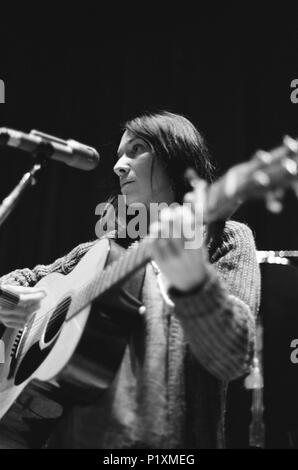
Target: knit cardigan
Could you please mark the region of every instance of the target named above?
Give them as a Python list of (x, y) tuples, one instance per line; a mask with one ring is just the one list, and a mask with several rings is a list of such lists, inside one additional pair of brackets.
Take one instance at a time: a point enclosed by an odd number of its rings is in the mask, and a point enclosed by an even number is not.
[[(104, 397), (89, 407), (74, 406), (62, 420), (49, 443), (49, 447), (77, 448), (224, 448), (224, 423), (225, 391), (228, 381), (241, 377), (248, 371), (253, 352), (255, 335), (255, 321), (260, 301), (260, 273), (257, 261), (253, 235), (247, 226), (234, 221), (227, 221), (220, 243), (211, 255), (207, 278), (200, 288), (184, 295), (172, 294), (172, 306), (166, 301), (160, 290), (155, 271), (151, 264), (147, 265), (142, 297), (146, 310), (142, 323), (133, 334), (114, 382)], [(67, 255), (47, 266), (39, 265), (32, 269), (19, 269), (1, 278), (0, 283), (33, 286), (42, 278), (52, 272), (68, 274), (97, 240), (78, 246)]]

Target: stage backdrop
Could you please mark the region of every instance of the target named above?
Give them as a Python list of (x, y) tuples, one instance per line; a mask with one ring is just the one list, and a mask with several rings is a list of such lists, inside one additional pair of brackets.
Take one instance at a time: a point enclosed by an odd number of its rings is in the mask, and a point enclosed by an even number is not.
[[(258, 149), (269, 149), (279, 144), (284, 134), (298, 136), (298, 104), (291, 102), (291, 82), (298, 78), (298, 23), (297, 6), (287, 9), (279, 4), (260, 12), (260, 5), (251, 13), (241, 4), (235, 17), (235, 7), (211, 4), (207, 13), (200, 8), (194, 15), (180, 7), (175, 23), (171, 22), (170, 12), (163, 23), (159, 11), (153, 11), (153, 20), (146, 22), (149, 5), (136, 21), (126, 22), (117, 9), (112, 17), (93, 15), (93, 23), (86, 15), (86, 9), (80, 9), (80, 24), (89, 27), (88, 44), (79, 25), (57, 45), (57, 25), (61, 15), (55, 12), (50, 34), (43, 30), (43, 22), (36, 22), (34, 15), (30, 24), (24, 21), (19, 9), (13, 17), (13, 27), (7, 27), (7, 15), (0, 16), (0, 78), (5, 84), (5, 104), (0, 104), (0, 125), (25, 131), (36, 129), (65, 139), (72, 138), (97, 148), (102, 158), (96, 170), (88, 173), (51, 161), (40, 176), (38, 183), (24, 196), (17, 208), (0, 229), (0, 275), (17, 268), (49, 263), (70, 250), (79, 243), (95, 238), (96, 206), (108, 196), (113, 184), (112, 169), (121, 132), (121, 122), (143, 111), (165, 109), (186, 115), (199, 127), (208, 142), (211, 154), (218, 163), (218, 175), (222, 174), (233, 165), (245, 161)], [(246, 203), (233, 217), (248, 224), (254, 232), (258, 249), (298, 249), (298, 201), (289, 193), (283, 212), (279, 215), (271, 215), (260, 201)], [(241, 381), (233, 383), (228, 409), (229, 445), (233, 447), (247, 447), (250, 401)], [(9, 193), (32, 163), (28, 154), (6, 147), (0, 149), (0, 202)], [(27, 27), (21, 36), (16, 21)], [(71, 12), (68, 21), (61, 21), (64, 30), (66, 23), (72, 23)], [(270, 378), (265, 392), (271, 394)], [(284, 319), (281, 311), (280, 321), (282, 326)], [(277, 447), (285, 445), (280, 439)]]
[[(40, 47), (37, 38), (33, 43), (26, 39), (1, 48), (0, 77), (5, 83), (6, 103), (0, 105), (0, 125), (27, 131), (34, 128), (63, 138), (72, 138), (97, 148), (102, 158), (97, 169), (90, 173), (77, 170), (56, 162), (49, 162), (37, 185), (27, 193), (14, 212), (0, 229), (0, 275), (18, 267), (51, 262), (81, 242), (95, 238), (95, 206), (109, 195), (112, 182), (111, 173), (122, 122), (138, 113), (148, 110), (165, 109), (184, 114), (197, 124), (207, 139), (211, 153), (218, 163), (218, 173), (221, 174), (231, 166), (247, 159), (259, 148), (268, 149), (278, 144), (284, 134), (297, 135), (298, 105), (291, 102), (291, 81), (298, 77), (298, 64), (297, 60), (298, 40), (295, 12), (284, 12), (282, 17), (258, 16), (258, 12), (247, 19), (244, 13), (236, 18), (222, 8), (220, 12), (214, 11), (207, 16), (202, 14), (167, 30), (144, 27), (138, 23), (136, 30), (122, 28), (121, 34), (101, 35), (86, 47), (79, 47), (77, 40), (72, 47), (64, 45), (50, 48)], [(289, 194), (284, 212), (275, 217), (266, 211), (262, 202), (247, 203), (235, 214), (235, 218), (249, 224), (254, 231), (259, 249), (298, 249), (298, 201)], [(9, 193), (32, 163), (28, 155), (15, 149), (0, 148), (0, 201)]]

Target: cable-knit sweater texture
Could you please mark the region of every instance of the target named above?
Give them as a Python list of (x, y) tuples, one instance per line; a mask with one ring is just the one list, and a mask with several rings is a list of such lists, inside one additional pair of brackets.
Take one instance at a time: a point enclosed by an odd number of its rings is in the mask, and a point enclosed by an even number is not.
[[(254, 346), (255, 320), (260, 300), (260, 273), (257, 261), (254, 240), (250, 229), (246, 225), (232, 221), (227, 221), (219, 246), (211, 255), (207, 279), (200, 288), (183, 296), (173, 293), (172, 298), (174, 306), (168, 305), (161, 294), (154, 269), (151, 264), (147, 265), (142, 297), (146, 310), (143, 320), (133, 334), (114, 382), (103, 398), (89, 407), (74, 406), (62, 420), (49, 445), (71, 448), (212, 448), (224, 446), (224, 391), (228, 381), (239, 377), (248, 371)], [(78, 246), (67, 255), (47, 266), (39, 265), (32, 269), (19, 269), (1, 278), (0, 283), (33, 286), (46, 275), (53, 272), (68, 274), (97, 240)]]

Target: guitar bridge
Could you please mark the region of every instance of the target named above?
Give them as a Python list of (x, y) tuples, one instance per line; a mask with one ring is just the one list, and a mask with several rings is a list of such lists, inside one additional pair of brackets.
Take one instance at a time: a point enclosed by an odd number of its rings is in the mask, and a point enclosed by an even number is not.
[(23, 333), (24, 332), (26, 328), (23, 330), (19, 330), (19, 332), (18, 332), (11, 350), (11, 356), (12, 360), (15, 360), (17, 357), (19, 351), (20, 341), (22, 337)]

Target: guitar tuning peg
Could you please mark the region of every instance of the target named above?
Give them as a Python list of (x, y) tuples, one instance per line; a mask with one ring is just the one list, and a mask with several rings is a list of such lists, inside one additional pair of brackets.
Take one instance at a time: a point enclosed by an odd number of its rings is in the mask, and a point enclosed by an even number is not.
[(185, 173), (185, 176), (189, 183), (194, 189), (196, 185), (200, 180), (200, 179), (196, 172), (193, 168), (188, 168)]
[(271, 212), (271, 213), (278, 214), (283, 211), (283, 205), (280, 200), (266, 198), (266, 202), (265, 200), (267, 210)]
[(259, 150), (255, 153), (254, 158), (265, 166), (270, 164), (272, 162), (273, 158), (270, 152), (265, 151), (261, 150)]
[(272, 213), (277, 214), (281, 212), (283, 208), (283, 205), (281, 200), (284, 194), (284, 190), (279, 190), (277, 191), (268, 193), (265, 198), (265, 203), (267, 210), (268, 210)]
[(270, 178), (266, 173), (261, 170), (257, 170), (259, 171), (256, 171), (253, 177), (253, 178), (257, 184), (263, 187), (268, 187), (270, 183)]
[(283, 137), (283, 143), (288, 149), (291, 153), (296, 154), (298, 153), (298, 144), (297, 140), (296, 140), (291, 137), (287, 135)]
[(289, 175), (296, 176), (297, 176), (298, 172), (298, 166), (296, 161), (290, 158), (285, 158), (283, 162), (282, 161), (282, 166), (285, 168)]

